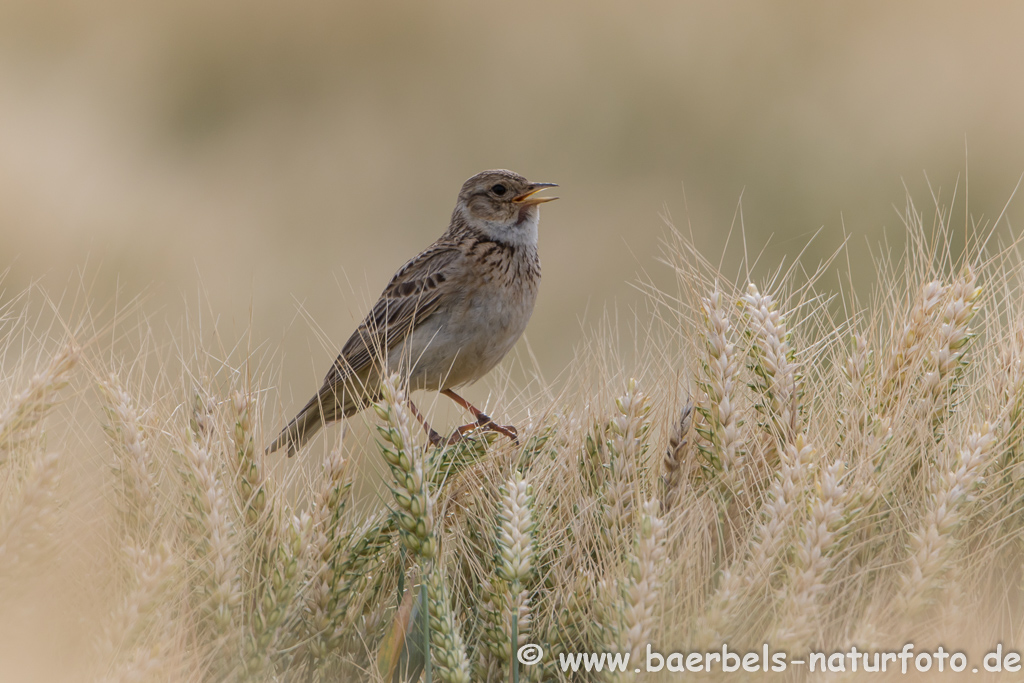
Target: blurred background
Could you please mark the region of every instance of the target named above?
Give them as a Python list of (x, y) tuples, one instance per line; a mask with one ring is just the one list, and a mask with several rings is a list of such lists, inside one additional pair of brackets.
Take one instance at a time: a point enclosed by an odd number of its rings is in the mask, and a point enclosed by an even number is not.
[[(541, 229), (544, 284), (527, 337), (543, 373), (556, 377), (588, 331), (608, 308), (627, 311), (644, 297), (632, 286), (640, 273), (669, 287), (673, 276), (657, 261), (667, 215), (716, 261), (740, 206), (750, 252), (765, 250), (763, 272), (800, 252), (821, 227), (807, 259), (812, 264), (834, 252), (848, 234), (854, 275), (887, 231), (900, 244), (905, 185), (921, 205), (931, 205), (925, 173), (946, 200), (969, 171), (971, 214), (997, 217), (1024, 170), (1024, 6), (1018, 3), (870, 2), (399, 2), (168, 2), (3, 0), (0, 4), (0, 268), (8, 295), (37, 280), (57, 293), (82, 276), (99, 302), (146, 295), (145, 310), (156, 329), (177, 327), (188, 311), (201, 310), (238, 336), (251, 326), (251, 344), (276, 363), (281, 409), (290, 413), (318, 384), (331, 359), (397, 267), (443, 232), (463, 179), (485, 168), (507, 167), (538, 181), (558, 182), (561, 200), (544, 207)], [(725, 260), (726, 272), (739, 273), (739, 260)]]

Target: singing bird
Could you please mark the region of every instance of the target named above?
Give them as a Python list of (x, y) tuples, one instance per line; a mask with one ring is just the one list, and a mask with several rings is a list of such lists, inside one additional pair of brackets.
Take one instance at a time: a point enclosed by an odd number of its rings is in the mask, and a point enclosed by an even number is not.
[[(447, 231), (431, 245), (399, 268), (366, 318), (347, 341), (317, 392), (271, 444), (268, 453), (285, 447), (290, 457), (324, 425), (348, 417), (380, 398), (381, 378), (395, 371), (408, 378), (409, 390), (434, 390), (449, 397), (473, 415), (476, 421), (458, 428), (447, 441), (453, 443), (474, 428), (488, 429), (516, 440), (515, 427), (499, 425), (452, 390), (480, 379), (500, 362), (523, 333), (534, 308), (541, 275), (538, 247), (539, 205), (558, 198), (537, 194), (554, 183), (534, 183), (508, 170), (487, 170), (471, 177), (462, 186)], [(435, 446), (444, 441), (410, 401), (411, 411), (421, 423)]]

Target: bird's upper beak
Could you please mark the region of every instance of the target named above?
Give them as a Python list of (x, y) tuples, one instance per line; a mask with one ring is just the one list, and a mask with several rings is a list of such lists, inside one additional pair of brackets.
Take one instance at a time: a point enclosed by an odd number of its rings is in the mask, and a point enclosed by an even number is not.
[(529, 187), (528, 191), (516, 197), (511, 200), (515, 203), (521, 204), (529, 206), (552, 201), (559, 197), (540, 197), (534, 196), (543, 189), (550, 187), (557, 187), (557, 184), (551, 183), (532, 183)]

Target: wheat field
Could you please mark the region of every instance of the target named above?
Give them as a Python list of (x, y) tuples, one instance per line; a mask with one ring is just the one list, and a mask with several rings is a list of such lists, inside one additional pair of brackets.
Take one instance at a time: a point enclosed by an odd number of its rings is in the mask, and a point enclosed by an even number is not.
[[(959, 225), (936, 200), (921, 210), (908, 198), (897, 246), (880, 247), (873, 271), (844, 272), (847, 281), (874, 279), (870, 300), (817, 288), (822, 272), (844, 268), (842, 254), (821, 265), (792, 260), (751, 281), (765, 266), (748, 259), (738, 276), (723, 274), (681, 231), (669, 230), (661, 264), (677, 275), (671, 292), (640, 282), (649, 303), (628, 326), (611, 322), (579, 348), (574, 363), (556, 383), (505, 384), (491, 399), (519, 426), (519, 444), (479, 433), (454, 446), (433, 449), (407, 410), (400, 376), (386, 381), (383, 401), (289, 460), (262, 451), (287, 416), (274, 400), (274, 357), (250, 339), (226, 340), (202, 325), (185, 324), (174, 334), (150, 323), (143, 301), (111, 309), (89, 301), (88, 288), (57, 298), (35, 288), (0, 298), (0, 649), (4, 680), (338, 681), (674, 680), (690, 673), (563, 673), (559, 657), (586, 651), (631, 653), (633, 662), (646, 661), (648, 646), (658, 652), (785, 652), (791, 661), (810, 652), (898, 651), (911, 641), (916, 652), (962, 651), (974, 668), (999, 643), (1005, 654), (1020, 645), (1024, 492), (1024, 312), (1019, 244), (1005, 221)], [(542, 647), (540, 663), (516, 665), (518, 644)], [(720, 666), (704, 676), (724, 680), (769, 677), (761, 670), (727, 674)], [(818, 679), (804, 666), (791, 665), (778, 680)], [(350, 438), (362, 425), (371, 426), (373, 439)]]

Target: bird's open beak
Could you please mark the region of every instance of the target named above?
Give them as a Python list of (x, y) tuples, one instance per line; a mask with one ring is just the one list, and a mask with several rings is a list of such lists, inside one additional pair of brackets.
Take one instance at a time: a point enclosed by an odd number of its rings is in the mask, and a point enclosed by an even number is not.
[(543, 189), (550, 187), (557, 187), (557, 184), (551, 183), (532, 183), (528, 191), (516, 197), (512, 201), (515, 203), (529, 206), (552, 201), (559, 197), (540, 197), (534, 196)]

